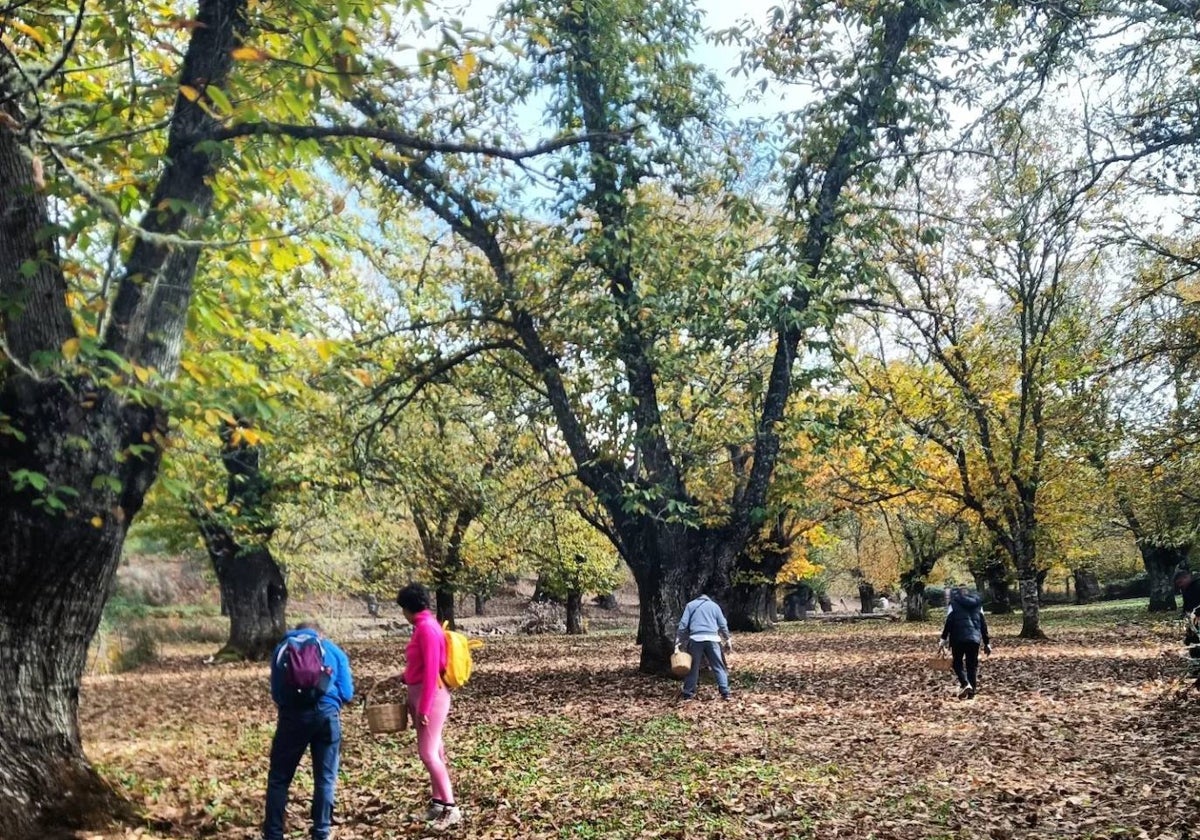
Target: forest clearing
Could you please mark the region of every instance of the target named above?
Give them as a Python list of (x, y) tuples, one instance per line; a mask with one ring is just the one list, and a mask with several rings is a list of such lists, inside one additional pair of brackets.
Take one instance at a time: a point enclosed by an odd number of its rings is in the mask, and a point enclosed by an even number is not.
[[(931, 668), (938, 624), (796, 621), (769, 633), (739, 635), (729, 661), (735, 700), (721, 704), (711, 683), (702, 683), (698, 702), (680, 706), (673, 698), (678, 684), (636, 673), (638, 653), (630, 631), (604, 631), (584, 637), (510, 636), (487, 640), (470, 685), (457, 694), (445, 737), (466, 818), (454, 836), (469, 838), (974, 838), (1186, 838), (1200, 811), (1194, 757), (1200, 748), (1195, 695), (1185, 696), (1176, 622), (1146, 615), (1142, 601), (1045, 610), (1052, 641), (1018, 640), (1019, 617), (993, 617), (995, 652), (982, 666), (981, 693), (972, 701), (957, 700), (949, 673)], [(206, 648), (169, 646), (161, 661), (134, 672), (86, 679), (81, 708), (86, 753), (144, 812), (146, 824), (93, 838), (254, 838), (259, 827), (273, 717), (263, 664), (203, 665)], [(337, 840), (427, 836), (417, 815), (427, 799), (427, 784), (410, 732), (372, 737), (358, 704), (345, 710), (342, 772), (335, 823)], [(361, 689), (399, 669), (402, 637), (345, 643)], [(304, 837), (311, 784), (306, 758), (293, 785), (288, 836)]]
[[(1197, 692), (1183, 688), (1183, 645), (1200, 650), (1200, 0), (160, 0), (0, 0), (0, 840), (103, 837), (283, 839), (284, 798), (302, 748), (312, 747), (318, 778), (295, 780), (287, 832), (317, 840), (328, 840), (335, 787), (338, 840), (423, 836), (426, 826), (478, 838), (1186, 838), (1196, 823)], [(416, 733), (375, 738), (363, 721), (363, 689), (401, 669), (401, 652)], [(485, 640), (476, 678), (450, 697), (471, 655), (459, 628)], [(943, 615), (959, 686), (934, 656)], [(703, 660), (716, 683), (692, 697)], [(731, 686), (721, 652), (733, 632)]]

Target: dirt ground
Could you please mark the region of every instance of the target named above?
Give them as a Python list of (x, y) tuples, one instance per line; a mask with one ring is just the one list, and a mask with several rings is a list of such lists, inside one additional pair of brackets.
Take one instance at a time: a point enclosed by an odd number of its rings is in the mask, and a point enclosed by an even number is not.
[[(974, 701), (955, 698), (949, 674), (930, 667), (938, 626), (883, 622), (790, 624), (770, 633), (738, 636), (730, 662), (736, 700), (721, 704), (712, 685), (702, 687), (700, 703), (676, 704), (677, 684), (636, 674), (637, 650), (629, 631), (602, 631), (580, 638), (500, 636), (486, 639), (472, 683), (456, 695), (446, 734), (457, 795), (468, 818), (453, 836), (475, 838), (1114, 838), (1182, 840), (1200, 835), (1200, 692), (1184, 689), (1175, 625), (1132, 606), (1046, 610), (1047, 642), (1022, 643), (1015, 619), (993, 618), (996, 653), (983, 664), (982, 691)], [(91, 837), (256, 838), (273, 721), (264, 665), (203, 665), (211, 646), (179, 646), (136, 673), (88, 678), (81, 706), (87, 753), (146, 813), (146, 822)], [(372, 737), (359, 704), (344, 711), (343, 765), (337, 810), (337, 840), (428, 836), (415, 818), (430, 795), (411, 732)], [(346, 641), (360, 690), (401, 668), (402, 637)], [(293, 786), (289, 836), (307, 837), (307, 761)]]

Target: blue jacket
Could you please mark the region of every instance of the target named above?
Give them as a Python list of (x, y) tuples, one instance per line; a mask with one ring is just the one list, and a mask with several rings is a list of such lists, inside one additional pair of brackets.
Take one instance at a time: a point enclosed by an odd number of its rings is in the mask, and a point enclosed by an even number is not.
[(949, 640), (951, 644), (977, 643), (990, 644), (990, 639), (986, 620), (982, 611), (982, 600), (978, 595), (971, 593), (955, 593), (951, 598), (952, 611), (946, 616), (941, 639)]
[(354, 686), (348, 657), (337, 645), (327, 638), (322, 637), (311, 629), (290, 630), (274, 651), (272, 656), (270, 681), (272, 697), (277, 706), (281, 703), (283, 696), (283, 674), (278, 665), (279, 657), (281, 651), (289, 639), (311, 636), (319, 638), (324, 652), (324, 664), (332, 670), (329, 689), (318, 703), (318, 709), (338, 711), (342, 705), (352, 700), (354, 696)]
[(726, 619), (719, 605), (704, 594), (686, 604), (677, 629), (677, 640), (689, 639), (696, 640), (705, 640), (728, 639), (730, 635)]

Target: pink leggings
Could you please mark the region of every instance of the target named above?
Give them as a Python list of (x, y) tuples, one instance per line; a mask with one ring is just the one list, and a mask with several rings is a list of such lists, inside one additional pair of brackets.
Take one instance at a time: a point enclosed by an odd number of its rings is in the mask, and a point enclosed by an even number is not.
[(442, 736), (442, 732), (450, 707), (450, 692), (439, 682), (428, 717), (428, 725), (421, 726), (416, 710), (420, 704), (424, 688), (423, 684), (408, 685), (408, 700), (410, 715), (416, 728), (419, 756), (430, 774), (433, 799), (446, 803), (453, 803), (454, 799)]

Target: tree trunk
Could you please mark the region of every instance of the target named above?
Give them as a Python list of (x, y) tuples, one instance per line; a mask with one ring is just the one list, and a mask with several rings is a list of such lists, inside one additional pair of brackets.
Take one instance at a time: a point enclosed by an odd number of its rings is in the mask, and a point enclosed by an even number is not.
[[(1091, 570), (1079, 569), (1073, 572), (1076, 585), (1075, 590), (1075, 603), (1080, 605), (1092, 603), (1098, 601), (1102, 594), (1102, 589), (1099, 584), (1096, 574)], [(1069, 594), (1071, 577), (1067, 578), (1068, 595)]]
[(918, 569), (914, 568), (901, 575), (901, 584), (905, 592), (905, 621), (924, 621), (928, 619), (929, 608), (925, 595), (925, 575)]
[(543, 581), (543, 576), (539, 573), (535, 583), (535, 589), (530, 601), (537, 603), (542, 603), (557, 600), (548, 593)]
[(770, 629), (773, 625), (773, 606), (776, 596), (776, 587), (774, 583), (759, 582), (734, 584), (723, 595), (730, 629), (743, 632), (759, 632)]
[(263, 450), (260, 445), (247, 443), (241, 432), (249, 424), (242, 422), (223, 426), (220, 431), (222, 444), (221, 459), (228, 476), (225, 507), (214, 511), (198, 510), (194, 515), (218, 579), (222, 603), (230, 620), (230, 635), (226, 644), (217, 655), (218, 660), (261, 660), (267, 658), (286, 631), (287, 588), (282, 573), (270, 552), (268, 542), (274, 529), (269, 500), (270, 482), (261, 465)]
[(211, 520), (202, 523), (200, 529), (219, 582), (222, 600), (226, 606), (230, 624), (229, 640), (216, 656), (217, 660), (262, 660), (267, 658), (286, 631), (287, 588), (282, 573), (265, 544), (239, 546), (228, 529)]
[(1177, 568), (1186, 565), (1190, 547), (1164, 547), (1143, 544), (1139, 546), (1150, 587), (1150, 592), (1148, 608), (1150, 612), (1174, 612), (1176, 608), (1173, 575)]
[(641, 550), (625, 558), (633, 571), (639, 594), (638, 642), (641, 646), (640, 669), (645, 673), (664, 674), (669, 673), (669, 663), (680, 618), (687, 602), (703, 592), (713, 597), (726, 591), (738, 548), (723, 529), (693, 528), (677, 523), (666, 523), (646, 517), (626, 520), (624, 546), (636, 546)]
[(990, 599), (989, 607), (991, 612), (998, 614), (1008, 614), (1014, 611), (1012, 603), (1011, 587), (1007, 564), (1003, 563), (993, 563), (986, 568), (984, 574)]
[(566, 599), (566, 634), (571, 635), (584, 635), (582, 616), (582, 601), (583, 593), (578, 590), (569, 590)]
[(869, 614), (874, 613), (875, 589), (872, 583), (863, 580), (858, 583), (859, 596), (861, 607), (862, 614)]
[(808, 585), (800, 584), (784, 598), (784, 621), (803, 620), (807, 617), (807, 613), (815, 608), (815, 596), (813, 590)]
[[(123, 406), (113, 394), (94, 394), (89, 380), (37, 382), (11, 373), (0, 388), (0, 415), (26, 438), (0, 433), (0, 674), (0, 755), (0, 837), (10, 840), (46, 837), (50, 828), (89, 827), (98, 813), (105, 818), (127, 811), (113, 791), (99, 779), (82, 753), (77, 714), (80, 682), (89, 647), (113, 581), (130, 519), (139, 509), (157, 468), (160, 450), (154, 445), (140, 457), (118, 457), (129, 446), (156, 439), (166, 419), (147, 409)], [(16, 477), (36, 473), (43, 489)], [(78, 446), (65, 446), (62, 441), (75, 438)]]
[(477, 591), (474, 595), (474, 614), (477, 616), (483, 616), (485, 613), (485, 607), (488, 600), (487, 596)]
[(598, 595), (595, 599), (595, 603), (597, 608), (608, 611), (618, 610), (618, 604), (616, 594), (611, 592)]
[(1020, 581), (1021, 604), (1023, 617), (1021, 630), (1019, 636), (1026, 639), (1044, 639), (1045, 635), (1040, 628), (1040, 606), (1038, 596), (1038, 583), (1036, 578), (1028, 578)]
[(906, 621), (926, 621), (929, 616), (929, 608), (925, 596), (923, 584), (922, 586), (906, 589), (905, 614)]
[(456, 629), (455, 612), (455, 598), (453, 590), (443, 587), (437, 587), (435, 596), (436, 604), (436, 615), (439, 623), (448, 622), (449, 628)]

